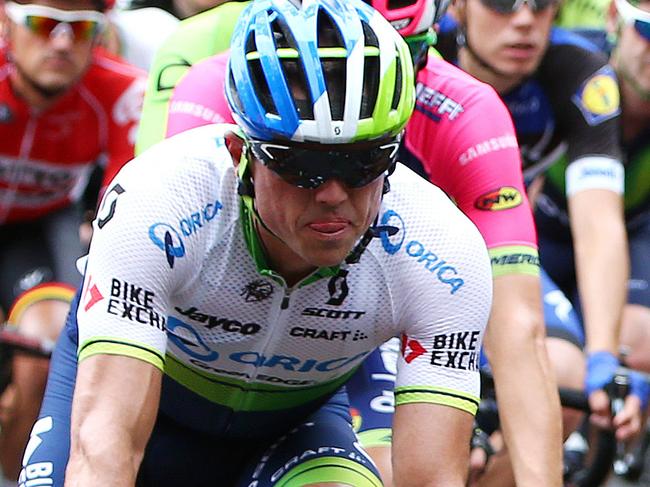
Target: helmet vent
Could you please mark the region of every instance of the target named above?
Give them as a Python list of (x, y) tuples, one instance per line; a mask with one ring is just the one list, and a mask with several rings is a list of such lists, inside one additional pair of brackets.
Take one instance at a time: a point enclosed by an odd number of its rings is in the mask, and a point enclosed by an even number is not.
[[(338, 56), (334, 53), (322, 52), (319, 55), (320, 59), (329, 100), (332, 120), (337, 121), (343, 120), (345, 103), (346, 90), (347, 60), (345, 56)], [(318, 13), (318, 42), (319, 48), (338, 48), (345, 51), (345, 44), (342, 36), (334, 21), (326, 11), (321, 8)]]
[(372, 117), (378, 95), (380, 71), (380, 61), (378, 56), (366, 56), (364, 59), (364, 66), (363, 97), (360, 112), (360, 119), (366, 119)]
[(318, 47), (345, 47), (345, 44), (341, 34), (335, 23), (326, 10), (320, 8), (318, 12), (317, 28), (318, 36)]
[(393, 110), (397, 109), (401, 96), (402, 86), (402, 70), (401, 66), (402, 66), (400, 58), (399, 52), (396, 52), (396, 71), (395, 88), (391, 105), (391, 107)]
[(276, 19), (271, 24), (271, 29), (273, 33), (273, 37), (275, 42), (276, 48), (297, 48), (295, 40), (287, 26), (286, 23)]
[(372, 47), (379, 48), (379, 40), (374, 32), (366, 22), (362, 22), (363, 31), (364, 35), (364, 42), (366, 47)]
[(388, 9), (391, 10), (403, 8), (411, 6), (417, 3), (417, 0), (389, 0), (388, 3)]
[[(259, 58), (249, 59), (247, 62), (254, 88), (262, 105), (265, 112), (268, 113), (278, 114), (265, 76), (263, 72)], [(257, 49), (254, 31), (251, 31), (248, 36), (245, 43), (245, 54), (256, 53)]]

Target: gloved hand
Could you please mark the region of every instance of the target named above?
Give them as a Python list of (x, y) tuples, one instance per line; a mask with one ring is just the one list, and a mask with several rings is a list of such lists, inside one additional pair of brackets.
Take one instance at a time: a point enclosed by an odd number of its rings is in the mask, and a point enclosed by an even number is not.
[[(600, 351), (588, 355), (587, 364), (586, 389), (587, 394), (591, 395), (594, 391), (605, 388), (607, 384), (611, 383), (620, 365), (618, 358), (611, 353), (606, 351)], [(633, 371), (628, 372), (630, 383), (630, 394), (638, 397), (641, 402), (641, 408), (643, 411), (647, 407), (650, 396), (650, 385), (640, 373)]]
[(585, 387), (588, 397), (597, 390), (602, 389), (604, 390), (606, 385), (612, 382), (614, 376), (620, 366), (618, 358), (608, 351), (598, 351), (588, 355), (587, 360), (587, 372), (585, 380)]

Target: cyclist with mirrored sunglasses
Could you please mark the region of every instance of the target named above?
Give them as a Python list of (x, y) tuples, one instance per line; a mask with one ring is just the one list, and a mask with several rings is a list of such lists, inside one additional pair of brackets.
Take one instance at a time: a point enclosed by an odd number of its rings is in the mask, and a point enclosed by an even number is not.
[[(91, 172), (99, 162), (106, 167), (106, 181), (131, 157), (144, 84), (143, 73), (95, 48), (105, 23), (104, 2), (85, 0), (36, 0), (32, 3), (6, 1), (2, 5), (2, 38), (0, 42), (0, 213), (0, 307), (11, 324), (27, 336), (54, 341), (62, 326), (79, 277), (74, 261), (83, 251), (77, 232), (82, 221), (80, 200)], [(47, 372), (47, 360), (15, 354), (13, 376), (18, 396), (16, 420), (3, 427), (0, 452), (3, 473), (16, 479), (20, 468), (20, 457), (39, 408)]]
[[(110, 187), (99, 211), (111, 216), (97, 221), (81, 287), (65, 331), (57, 345), (44, 405), (26, 453), (22, 481), (62, 483), (65, 468), (66, 485), (108, 484), (169, 485), (353, 485), (357, 487), (382, 485), (375, 468), (358, 443), (351, 426), (344, 384), (373, 349), (396, 334), (428, 352), (399, 359), (397, 376), (394, 451), (395, 477), (404, 485), (464, 486), (470, 437), (478, 392), (477, 356), (491, 303), (491, 279), (488, 253), (478, 231), (443, 193), (395, 161), (402, 131), (412, 112), (415, 96), (412, 62), (405, 42), (377, 12), (361, 1), (322, 0), (299, 3), (289, 0), (258, 0), (247, 7), (236, 25), (226, 76), (227, 99), (238, 125), (209, 125), (163, 141), (124, 167)], [(431, 362), (435, 340), (449, 341), (444, 353), (462, 360), (462, 368)]]
[[(487, 342), (503, 404), (506, 439), (519, 453), (515, 458), (517, 479), (520, 485), (559, 485), (561, 481), (560, 413), (553, 380), (543, 341), (544, 336), (536, 240), (532, 214), (523, 189), (520, 158), (514, 130), (507, 111), (494, 91), (434, 55), (427, 56), (433, 37), (430, 27), (437, 19), (432, 2), (416, 1), (398, 8), (381, 1), (372, 3), (405, 36), (418, 70), (416, 111), (408, 125), (399, 160), (406, 162), (449, 194), (463, 211), (474, 221), (488, 244), (492, 258), (495, 287), (492, 324), (488, 327)], [(390, 485), (390, 430), (394, 408), (393, 391), (396, 359), (400, 352), (400, 343), (388, 342), (371, 355), (348, 385), (356, 427), (361, 441), (376, 461), (385, 483)], [(224, 53), (197, 63), (180, 81), (171, 96), (167, 125), (168, 136), (199, 126), (231, 119), (231, 115), (222, 90), (229, 53)], [(568, 302), (548, 279), (543, 278), (543, 294)], [(544, 310), (548, 320), (558, 322), (566, 318), (550, 303)], [(435, 4), (437, 15), (444, 13), (445, 2)], [(522, 382), (538, 385), (531, 389), (521, 387)], [(533, 409), (538, 413), (533, 419), (527, 412)]]

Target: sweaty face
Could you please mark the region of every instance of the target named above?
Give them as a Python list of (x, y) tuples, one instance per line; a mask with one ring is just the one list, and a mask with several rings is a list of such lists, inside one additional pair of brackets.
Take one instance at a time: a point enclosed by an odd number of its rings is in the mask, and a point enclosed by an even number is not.
[(337, 265), (342, 262), (375, 218), (380, 205), (383, 183), (383, 176), (360, 188), (350, 188), (334, 178), (315, 189), (302, 189), (289, 184), (259, 162), (255, 162), (253, 168), (256, 208), (264, 223), (279, 239), (258, 227), (273, 268), (289, 279), (293, 277), (300, 279), (316, 267)]
[(520, 78), (528, 75), (536, 70), (545, 52), (548, 42), (549, 34), (556, 11), (555, 4), (535, 13), (526, 2), (515, 12), (504, 14), (499, 13), (483, 4), (480, 0), (466, 0), (466, 24), (468, 42), (473, 50), (484, 60), (500, 73), (513, 78)]
[[(8, 25), (7, 34), (12, 57), (17, 69), (16, 80), (18, 91), (25, 90), (37, 90), (41, 95), (54, 96), (63, 92), (76, 82), (90, 63), (94, 39), (85, 39), (75, 38), (65, 24), (59, 24), (58, 34), (47, 37), (37, 34), (24, 25), (15, 23), (7, 19)], [(32, 4), (47, 6), (62, 10), (94, 10), (95, 7), (91, 0), (34, 0)]]
[[(617, 65), (618, 69), (624, 72), (627, 77), (631, 78), (642, 93), (643, 91), (650, 100), (650, 41), (641, 36), (632, 24), (626, 24), (621, 26), (616, 55)], [(638, 4), (638, 8), (645, 11), (650, 12), (650, 1), (646, 1)]]

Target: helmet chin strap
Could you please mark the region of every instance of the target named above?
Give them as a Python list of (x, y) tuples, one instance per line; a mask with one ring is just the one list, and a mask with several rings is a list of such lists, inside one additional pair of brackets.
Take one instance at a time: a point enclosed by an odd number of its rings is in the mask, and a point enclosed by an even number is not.
[(461, 27), (457, 35), (457, 44), (459, 49), (465, 47), (470, 54), (479, 64), (480, 66), (489, 71), (493, 74), (498, 76), (507, 78), (509, 76), (507, 74), (501, 71), (496, 68), (481, 56), (475, 51), (470, 44), (464, 27)]

